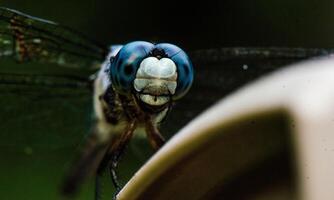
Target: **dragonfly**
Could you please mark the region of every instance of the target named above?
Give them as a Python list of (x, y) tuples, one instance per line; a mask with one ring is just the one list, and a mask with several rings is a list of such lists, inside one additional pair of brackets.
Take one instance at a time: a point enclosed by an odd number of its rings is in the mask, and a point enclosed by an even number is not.
[[(43, 73), (33, 72), (26, 69), (21, 72), (9, 73), (5, 70), (0, 70), (0, 84), (4, 95), (8, 93), (18, 95), (18, 86), (26, 89), (37, 88), (44, 96), (52, 94), (54, 98), (60, 92), (61, 101), (67, 101), (66, 95), (73, 95), (79, 98), (92, 98), (94, 115), (88, 137), (81, 154), (70, 169), (62, 185), (62, 193), (67, 196), (76, 193), (82, 182), (90, 176), (95, 176), (95, 199), (101, 199), (101, 177), (105, 170), (109, 171), (113, 185), (116, 189), (114, 200), (121, 187), (116, 173), (119, 161), (133, 135), (145, 133), (152, 147), (157, 150), (166, 142), (159, 130), (171, 133), (175, 132), (210, 105), (241, 86), (264, 74), (291, 63), (308, 58), (332, 55), (333, 49), (309, 48), (285, 48), (281, 47), (263, 48), (247, 48), (239, 47), (197, 50), (187, 53), (177, 46), (169, 43), (156, 43), (141, 41), (137, 41), (122, 45), (104, 45), (93, 40), (81, 33), (61, 24), (31, 16), (12, 9), (0, 7), (0, 58), (14, 60), (21, 65), (29, 65), (29, 63), (40, 63), (44, 66)], [(56, 66), (62, 69), (69, 69), (69, 74), (63, 74), (47, 66)], [(23, 92), (23, 95), (31, 95)]]

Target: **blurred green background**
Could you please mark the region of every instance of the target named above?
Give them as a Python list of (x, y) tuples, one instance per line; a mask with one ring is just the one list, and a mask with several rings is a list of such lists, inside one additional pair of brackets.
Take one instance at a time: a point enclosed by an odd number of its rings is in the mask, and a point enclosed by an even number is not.
[[(104, 44), (113, 44), (124, 43), (135, 40), (146, 40), (158, 42), (169, 42), (174, 43), (190, 51), (198, 49), (239, 46), (282, 46), (305, 47), (333, 47), (334, 22), (334, 1), (289, 0), (221, 1), (135, 1), (123, 0), (119, 1), (105, 0), (54, 0), (42, 1), (2, 0), (0, 5), (21, 11), (31, 15), (58, 22), (78, 30)], [(58, 193), (59, 185), (71, 162), (79, 152), (90, 127), (91, 111), (91, 91), (85, 87), (74, 87), (66, 89), (62, 87), (46, 87), (9, 85), (0, 85), (0, 100), (2, 107), (0, 113), (0, 154), (2, 159), (0, 167), (0, 191), (1, 199), (9, 200), (20, 199), (61, 199)], [(145, 139), (138, 139), (133, 141), (120, 165), (121, 180), (124, 184), (133, 174), (149, 157), (153, 153)], [(14, 61), (2, 60), (0, 64), (0, 72), (67, 75), (72, 74), (85, 78), (93, 72), (74, 71), (53, 66), (46, 67), (38, 64), (18, 65)], [(93, 181), (89, 181), (82, 189), (77, 199), (93, 199)], [(104, 184), (106, 199), (110, 198), (113, 188), (107, 175)], [(181, 126), (173, 126), (167, 119), (167, 124), (163, 130), (168, 135), (172, 135)], [(188, 112), (178, 107), (182, 112)], [(190, 118), (195, 117), (190, 114)]]

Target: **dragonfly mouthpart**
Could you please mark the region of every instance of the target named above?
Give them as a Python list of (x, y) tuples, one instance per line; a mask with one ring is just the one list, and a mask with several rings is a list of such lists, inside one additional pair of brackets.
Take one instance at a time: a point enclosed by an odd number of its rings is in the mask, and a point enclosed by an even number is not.
[(170, 97), (168, 96), (156, 96), (148, 94), (139, 94), (139, 97), (141, 101), (152, 106), (161, 106), (169, 102), (170, 101)]

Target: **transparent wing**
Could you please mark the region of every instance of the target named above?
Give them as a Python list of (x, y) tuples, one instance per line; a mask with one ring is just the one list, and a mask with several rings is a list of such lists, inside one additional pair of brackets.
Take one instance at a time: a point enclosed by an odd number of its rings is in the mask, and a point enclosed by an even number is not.
[(18, 11), (2, 7), (0, 7), (0, 57), (12, 57), (21, 62), (35, 61), (45, 63), (54, 63), (66, 67), (89, 68), (95, 68), (104, 60), (108, 50), (108, 48), (67, 27), (58, 24), (54, 22), (41, 19), (27, 15)]
[[(0, 118), (1, 139), (0, 146), (0, 156), (8, 159), (0, 166), (0, 170), (4, 173), (0, 173), (0, 185), (6, 185), (6, 192), (1, 193), (7, 199), (23, 198), (27, 196), (37, 199), (61, 199), (58, 194), (60, 180), (64, 175), (66, 170), (80, 148), (79, 146), (84, 143), (85, 136), (90, 127), (91, 115), (91, 92), (86, 82), (68, 77), (29, 75), (0, 74), (0, 101), (1, 105)], [(91, 189), (82, 195), (91, 195)], [(45, 192), (38, 194), (41, 187)], [(10, 188), (18, 188), (16, 192)], [(19, 182), (25, 176), (25, 181)], [(24, 193), (25, 188), (30, 192)]]
[(194, 65), (195, 77), (192, 87), (187, 95), (177, 103), (163, 125), (164, 131), (172, 135), (197, 115), (217, 101), (249, 82), (254, 80), (262, 75), (280, 68), (292, 63), (311, 58), (316, 59), (323, 56), (332, 56), (334, 49), (288, 48), (247, 48), (237, 47), (235, 48), (226, 48), (201, 50), (190, 52), (190, 57)]

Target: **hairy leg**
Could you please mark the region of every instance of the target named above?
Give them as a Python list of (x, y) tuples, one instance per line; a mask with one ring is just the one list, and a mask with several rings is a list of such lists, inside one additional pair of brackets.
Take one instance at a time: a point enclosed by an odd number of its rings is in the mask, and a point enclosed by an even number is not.
[(110, 148), (110, 150), (106, 156), (105, 160), (108, 162), (108, 165), (111, 178), (116, 191), (114, 197), (112, 198), (116, 199), (116, 196), (121, 189), (121, 186), (118, 180), (116, 169), (117, 169), (118, 163), (127, 145), (132, 137), (132, 136), (137, 124), (135, 120), (131, 121), (130, 121), (126, 127), (124, 132), (116, 139)]
[(158, 150), (165, 142), (165, 140), (156, 126), (156, 125), (153, 124), (152, 120), (148, 120), (146, 124), (146, 133), (150, 143), (152, 147), (156, 150)]

